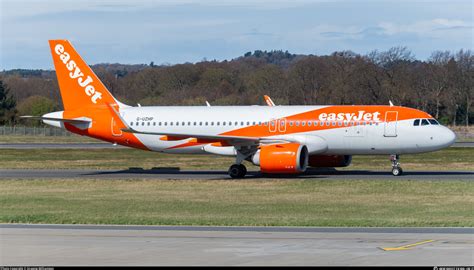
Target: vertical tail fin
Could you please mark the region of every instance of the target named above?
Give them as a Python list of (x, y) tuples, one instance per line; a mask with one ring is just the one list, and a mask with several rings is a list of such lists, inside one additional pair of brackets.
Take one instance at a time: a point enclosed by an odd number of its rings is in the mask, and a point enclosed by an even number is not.
[(49, 40), (52, 55), (61, 94), (64, 110), (73, 110), (94, 105), (99, 105), (116, 104), (121, 105), (110, 93), (104, 85), (76, 51), (68, 40)]

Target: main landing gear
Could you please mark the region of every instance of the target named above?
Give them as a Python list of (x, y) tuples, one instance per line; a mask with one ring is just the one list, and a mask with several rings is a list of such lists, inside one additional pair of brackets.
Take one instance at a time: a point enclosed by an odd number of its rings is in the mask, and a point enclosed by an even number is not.
[(229, 168), (228, 172), (231, 177), (235, 179), (236, 178), (243, 178), (247, 172), (247, 171), (246, 167), (242, 164), (234, 164)]
[(246, 160), (257, 151), (257, 145), (251, 145), (249, 146), (236, 146), (236, 163), (231, 166), (230, 167), (228, 171), (228, 172), (232, 179), (244, 178), (247, 172), (247, 171), (246, 167), (241, 163), (245, 160)]
[(390, 155), (390, 159), (392, 164), (392, 174), (395, 176), (399, 176), (403, 174), (403, 171), (401, 167), (400, 168), (399, 155)]

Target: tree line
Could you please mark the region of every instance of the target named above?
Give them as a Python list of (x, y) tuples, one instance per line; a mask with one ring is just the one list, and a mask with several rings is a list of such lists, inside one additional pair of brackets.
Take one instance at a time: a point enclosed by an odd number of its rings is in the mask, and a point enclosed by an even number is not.
[[(373, 51), (364, 55), (348, 51), (335, 52), (329, 55), (300, 55), (292, 54), (287, 51), (254, 51), (229, 61), (208, 61), (171, 65), (142, 64), (138, 65), (108, 64), (92, 65), (94, 71), (117, 99), (129, 105), (193, 105), (204, 106), (207, 100), (213, 105), (265, 105), (262, 95), (269, 94), (277, 105), (378, 104), (389, 104), (389, 100), (398, 105), (411, 107), (426, 111), (445, 124), (456, 125), (468, 125), (473, 123), (474, 117), (472, 110), (474, 95), (474, 56), (471, 50), (447, 51), (434, 51), (426, 61), (417, 60), (406, 47), (394, 47), (386, 51)], [(20, 121), (18, 116), (27, 114), (40, 115), (47, 112), (61, 109), (61, 101), (55, 72), (50, 70), (22, 70), (0, 71), (0, 124), (16, 124)]]

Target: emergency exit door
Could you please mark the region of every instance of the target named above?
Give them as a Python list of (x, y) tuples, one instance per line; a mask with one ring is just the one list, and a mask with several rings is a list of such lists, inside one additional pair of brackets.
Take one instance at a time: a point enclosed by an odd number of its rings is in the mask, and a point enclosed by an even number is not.
[(387, 137), (396, 137), (397, 135), (397, 128), (398, 112), (396, 111), (388, 111), (387, 113), (386, 111), (385, 117), (384, 136)]

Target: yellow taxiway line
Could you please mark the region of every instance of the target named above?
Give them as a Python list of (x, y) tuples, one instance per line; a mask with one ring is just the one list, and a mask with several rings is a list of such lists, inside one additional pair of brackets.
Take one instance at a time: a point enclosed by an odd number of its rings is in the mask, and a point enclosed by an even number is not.
[(408, 250), (416, 246), (432, 242), (436, 241), (437, 240), (424, 240), (426, 241), (422, 241), (411, 244), (406, 245), (398, 247), (393, 247), (381, 248), (382, 250), (387, 251), (393, 251), (404, 250)]

